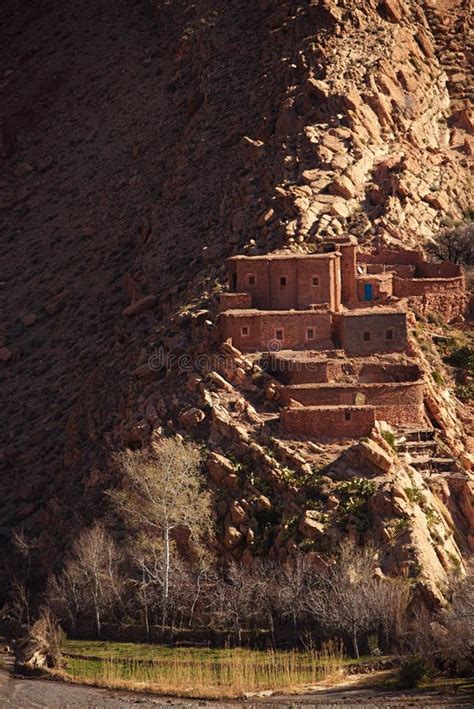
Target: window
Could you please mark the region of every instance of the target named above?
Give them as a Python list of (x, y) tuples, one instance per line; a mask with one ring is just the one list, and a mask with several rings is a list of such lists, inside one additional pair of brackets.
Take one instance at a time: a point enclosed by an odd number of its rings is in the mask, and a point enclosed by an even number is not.
[(248, 274), (247, 278), (247, 282), (249, 286), (255, 286), (256, 284), (256, 278), (255, 274)]
[(315, 333), (314, 328), (310, 327), (311, 328), (307, 328), (306, 333), (306, 339), (309, 340), (314, 340), (315, 338)]
[(394, 339), (394, 333), (393, 329), (388, 329), (386, 332), (386, 340), (389, 341), (393, 341)]
[(363, 341), (365, 342), (369, 342), (371, 340), (371, 336), (369, 331), (368, 333), (367, 331), (363, 333)]
[(312, 276), (312, 287), (319, 287), (319, 276)]
[(284, 333), (283, 329), (279, 329), (275, 330), (275, 339), (278, 341), (283, 341), (284, 337)]
[(351, 419), (351, 413), (350, 411), (346, 411), (345, 414), (345, 421), (350, 421)]
[(244, 337), (249, 336), (249, 327), (247, 326), (243, 326), (241, 329), (241, 336)]
[(280, 279), (280, 287), (286, 287), (287, 283), (287, 276), (281, 276)]

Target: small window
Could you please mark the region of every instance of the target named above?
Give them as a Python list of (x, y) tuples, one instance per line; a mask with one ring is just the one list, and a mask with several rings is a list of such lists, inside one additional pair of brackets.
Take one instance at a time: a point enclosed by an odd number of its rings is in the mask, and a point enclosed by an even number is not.
[(275, 339), (278, 341), (283, 341), (284, 337), (284, 333), (283, 329), (277, 329), (275, 332)]
[(363, 341), (365, 342), (369, 342), (371, 340), (371, 336), (369, 331), (368, 333), (367, 331), (363, 333)]
[(346, 411), (345, 414), (345, 421), (350, 421), (351, 419), (351, 413), (350, 411)]
[(394, 333), (393, 329), (388, 329), (386, 332), (386, 340), (389, 341), (393, 341), (394, 339)]
[(247, 326), (243, 326), (241, 329), (241, 335), (242, 337), (246, 337), (249, 336), (249, 327)]
[(310, 327), (312, 328), (307, 328), (306, 333), (306, 339), (309, 340), (314, 340), (315, 338), (315, 333), (314, 328)]
[(287, 283), (287, 277), (285, 276), (281, 276), (280, 279), (280, 287), (286, 287)]
[(251, 286), (255, 286), (256, 284), (256, 278), (255, 274), (249, 274), (247, 278), (248, 285)]
[(319, 287), (319, 276), (312, 276), (312, 287)]

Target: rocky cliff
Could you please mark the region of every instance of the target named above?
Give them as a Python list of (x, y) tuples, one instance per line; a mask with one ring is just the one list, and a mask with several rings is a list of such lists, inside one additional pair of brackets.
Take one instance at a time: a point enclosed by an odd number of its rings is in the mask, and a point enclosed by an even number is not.
[[(224, 258), (235, 253), (258, 254), (282, 247), (307, 251), (329, 236), (349, 232), (365, 244), (424, 245), (443, 226), (462, 219), (472, 209), (469, 170), (474, 151), (468, 2), (288, 0), (144, 2), (63, 2), (39, 0), (25, 9), (7, 0), (1, 11), (0, 115), (1, 119), (0, 210), (5, 267), (2, 275), (1, 366), (5, 422), (2, 428), (2, 501), (0, 523), (6, 547), (12, 527), (22, 527), (36, 542), (46, 566), (74, 527), (88, 523), (103, 510), (102, 490), (110, 484), (109, 452), (125, 445), (145, 445), (168, 430), (190, 432), (208, 446), (210, 484), (218, 487), (223, 553), (247, 558), (266, 552), (284, 558), (298, 543), (318, 553), (326, 551), (338, 518), (347, 534), (374, 533), (387, 550), (387, 572), (411, 564), (412, 574), (435, 575), (435, 597), (449, 566), (461, 564), (474, 523), (466, 480), (440, 483), (435, 491), (377, 439), (379, 462), (367, 464), (368, 451), (261, 440), (259, 406), (267, 399), (259, 371), (236, 353), (218, 353), (214, 303), (225, 279)], [(449, 390), (431, 396), (432, 416), (445, 420), (444, 439), (466, 468), (469, 437)], [(351, 521), (350, 498), (358, 500), (368, 525)], [(437, 534), (450, 536), (444, 555), (435, 548), (428, 521)], [(351, 491), (348, 471), (362, 481)], [(318, 477), (310, 484), (303, 475)]]

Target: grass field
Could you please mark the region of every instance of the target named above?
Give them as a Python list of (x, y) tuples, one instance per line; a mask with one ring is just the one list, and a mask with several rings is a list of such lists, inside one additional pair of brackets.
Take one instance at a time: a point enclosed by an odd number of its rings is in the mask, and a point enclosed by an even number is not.
[(237, 649), (176, 648), (154, 645), (123, 643), (67, 641), (64, 650), (67, 655), (66, 675), (74, 680), (107, 687), (149, 690), (165, 694), (195, 697), (239, 697), (246, 692), (257, 692), (267, 690), (289, 690), (306, 685), (314, 684), (330, 677), (342, 676), (344, 663), (341, 648), (330, 643), (322, 652), (274, 651), (260, 651)]

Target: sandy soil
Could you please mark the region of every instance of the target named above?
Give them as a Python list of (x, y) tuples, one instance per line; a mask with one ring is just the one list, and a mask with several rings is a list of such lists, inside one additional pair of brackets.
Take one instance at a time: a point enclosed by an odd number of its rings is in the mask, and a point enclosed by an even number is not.
[(94, 688), (57, 681), (20, 678), (12, 674), (7, 670), (0, 670), (0, 705), (6, 709), (26, 709), (43, 707), (50, 709), (73, 707), (113, 707), (119, 709), (131, 707), (163, 707), (190, 708), (209, 706), (218, 709), (261, 706), (270, 707), (346, 707), (352, 706), (369, 707), (391, 707), (430, 706), (440, 708), (445, 707), (474, 706), (474, 697), (458, 696), (446, 689), (446, 694), (432, 691), (390, 692), (370, 685), (374, 677), (354, 676), (335, 687), (329, 688), (315, 688), (311, 692), (296, 696), (251, 697), (246, 700), (222, 702), (159, 697), (143, 693), (134, 693)]

